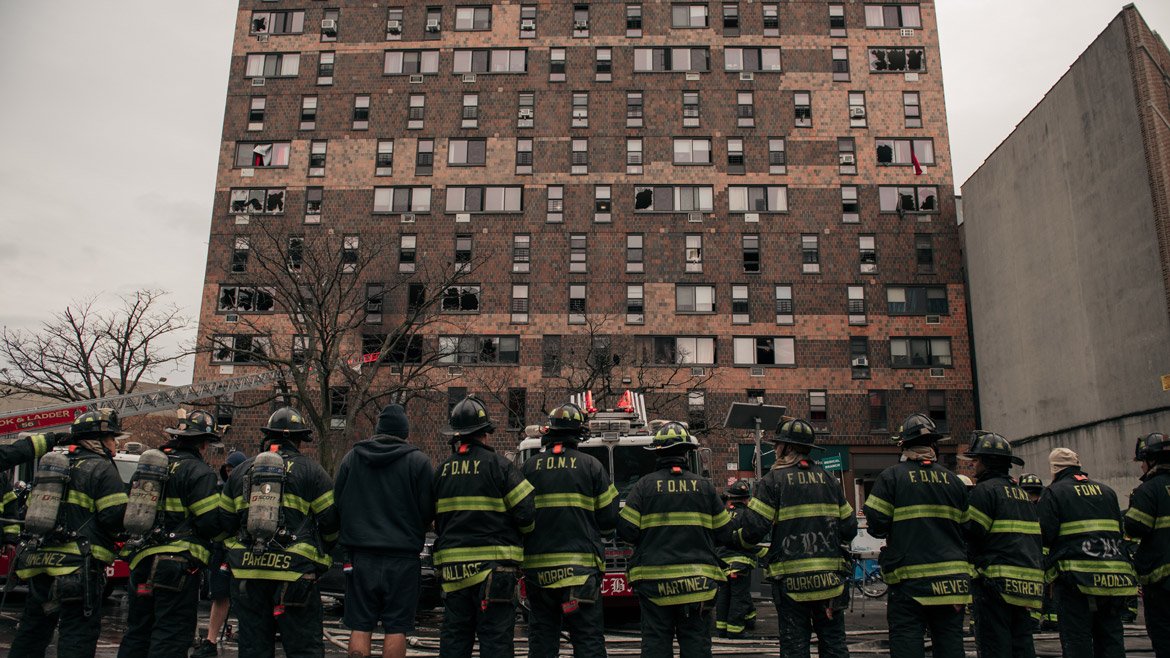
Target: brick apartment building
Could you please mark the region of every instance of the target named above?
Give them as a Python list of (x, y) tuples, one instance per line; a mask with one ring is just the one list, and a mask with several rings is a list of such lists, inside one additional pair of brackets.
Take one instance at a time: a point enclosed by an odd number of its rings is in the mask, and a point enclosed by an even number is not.
[[(201, 336), (239, 336), (238, 315), (287, 333), (288, 310), (262, 299), (264, 282), (245, 267), (258, 231), (344, 236), (342, 248), (356, 252), (374, 239), (393, 245), (361, 272), (368, 284), (392, 286), (375, 318), (390, 323), (409, 306), (404, 282), (419, 277), (424, 263), (475, 268), (441, 306), (458, 330), (436, 327), (422, 348), (451, 352), (429, 399), (411, 401), (412, 437), (439, 460), (446, 448), (438, 434), (449, 403), (468, 391), (479, 393), (510, 433), (496, 433), (505, 446), (565, 395), (575, 360), (605, 357), (610, 389), (641, 388), (655, 417), (687, 418), (706, 431), (716, 481), (751, 467), (745, 434), (717, 429), (731, 402), (762, 399), (822, 427), (830, 453), (843, 455), (846, 487), (863, 482), (897, 459), (889, 434), (910, 411), (925, 410), (957, 437), (975, 428), (966, 309), (934, 3), (728, 2), (500, 2), (362, 3), (345, 0), (241, 0), (236, 29), (201, 317)], [(196, 381), (249, 372), (256, 368), (227, 349), (199, 357)], [(259, 425), (269, 407), (246, 408), (249, 395), (220, 402), (239, 432)]]

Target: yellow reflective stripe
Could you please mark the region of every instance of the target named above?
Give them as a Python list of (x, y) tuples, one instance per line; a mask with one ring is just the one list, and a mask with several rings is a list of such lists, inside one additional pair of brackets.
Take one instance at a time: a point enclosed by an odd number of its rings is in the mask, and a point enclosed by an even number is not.
[(1041, 535), (1041, 528), (1038, 521), (1009, 520), (1005, 519), (996, 519), (992, 525), (989, 532), (992, 533), (1014, 533), (1032, 535), (1038, 536)]
[(5, 506), (17, 499), (17, 497), (15, 493), (11, 491), (6, 491), (0, 499), (0, 505)]
[(17, 569), (15, 572), (18, 577), (25, 580), (37, 575), (43, 574), (55, 577), (74, 573), (81, 568), (78, 564), (73, 566), (59, 567), (38, 567)]
[(310, 510), (310, 503), (301, 497), (284, 491), (281, 496), (282, 500), (282, 506), (295, 510), (307, 515)]
[(523, 561), (523, 567), (527, 569), (534, 569), (565, 566), (576, 566), (604, 568), (604, 560), (595, 554), (589, 553), (546, 553), (542, 554), (525, 555)]
[(1134, 570), (1130, 563), (1118, 560), (1104, 560), (1100, 561), (1088, 560), (1061, 560), (1056, 564), (1061, 571), (1069, 572), (1094, 573), (1133, 574)]
[(504, 501), (498, 498), (483, 496), (459, 496), (439, 499), (436, 505), (437, 513), (446, 513), (464, 511), (485, 511), (502, 512), (506, 511)]
[(866, 501), (864, 506), (868, 507), (886, 516), (892, 516), (894, 512), (894, 508), (892, 504), (875, 495), (871, 494)]
[(215, 509), (219, 506), (220, 494), (213, 494), (191, 504), (188, 509), (193, 516), (200, 516)]
[(714, 515), (697, 512), (667, 512), (642, 515), (640, 528), (644, 529), (657, 527), (678, 526), (697, 526), (709, 529), (713, 529), (721, 527), (730, 521), (730, 517), (725, 510), (718, 515)]
[(20, 525), (8, 525), (0, 529), (3, 533), (10, 534), (20, 534)]
[(844, 589), (843, 583), (832, 588), (807, 592), (796, 592), (786, 591), (785, 595), (794, 600), (799, 602), (812, 601), (822, 601), (835, 598), (841, 595)]
[(586, 495), (575, 493), (558, 493), (556, 494), (541, 494), (535, 496), (535, 506), (537, 509), (548, 508), (554, 508), (573, 507), (593, 511), (596, 507), (595, 499)]
[(805, 572), (841, 571), (845, 566), (845, 561), (840, 558), (805, 558), (807, 559), (788, 560), (770, 563), (768, 567), (769, 576), (776, 575)]
[(616, 488), (611, 484), (603, 494), (596, 497), (595, 502), (595, 509), (600, 510), (610, 505), (618, 495)]
[(474, 547), (465, 547), (446, 549), (435, 552), (432, 559), (436, 565), (458, 562), (485, 561), (510, 561), (521, 562), (524, 556), (522, 547), (517, 546), (478, 546)]
[(210, 560), (210, 552), (206, 547), (192, 542), (182, 541), (174, 541), (163, 545), (154, 546), (139, 551), (133, 555), (129, 563), (131, 569), (135, 568), (146, 557), (157, 554), (173, 554), (187, 552), (194, 558), (204, 564), (208, 564)]
[(964, 605), (972, 603), (972, 595), (966, 595), (944, 596), (917, 596), (911, 597), (917, 602), (922, 605)]
[(838, 518), (842, 520), (852, 517), (854, 514), (854, 510), (851, 505), (847, 501), (840, 506), (838, 514)]
[(1161, 529), (1170, 528), (1170, 517), (1166, 516), (1161, 516), (1156, 519), (1154, 525), (1154, 529)]
[(827, 517), (838, 518), (840, 511), (839, 505), (827, 504), (806, 504), (791, 506), (780, 508), (777, 512), (777, 519), (782, 521), (795, 519), (817, 517)]
[(748, 508), (770, 521), (775, 521), (777, 514), (777, 510), (755, 497), (752, 497), (748, 504)]
[(243, 569), (232, 568), (231, 575), (236, 578), (241, 579), (276, 580), (276, 581), (291, 582), (299, 580), (305, 575), (297, 571), (284, 570)]
[(966, 513), (968, 520), (976, 523), (981, 526), (985, 530), (990, 530), (993, 523), (992, 519), (985, 513), (973, 506), (969, 506)]
[(534, 491), (534, 487), (526, 480), (522, 480), (520, 483), (504, 496), (503, 501), (507, 508), (510, 509), (520, 503), (523, 499)]
[(1117, 520), (1109, 519), (1091, 519), (1087, 520), (1061, 523), (1058, 536), (1064, 536), (1083, 533), (1094, 532), (1120, 532), (1119, 524)]
[(34, 459), (38, 459), (44, 455), (48, 450), (48, 443), (46, 437), (42, 434), (36, 434), (29, 437), (34, 450)]
[(339, 532), (332, 532), (334, 533), (329, 533), (322, 535), (323, 541), (328, 542), (335, 542), (339, 535)]
[(102, 546), (98, 545), (90, 545), (90, 551), (93, 557), (104, 563), (112, 563), (116, 557), (113, 551)]
[(973, 576), (973, 570), (970, 564), (964, 561), (949, 561), (945, 562), (901, 567), (889, 572), (882, 571), (887, 583), (894, 584), (907, 579), (927, 578), (943, 576), (962, 575)]
[(525, 535), (529, 534), (535, 530), (535, 521), (519, 528), (520, 533)]
[(959, 524), (963, 521), (964, 511), (948, 505), (912, 505), (896, 508), (893, 515), (893, 522), (905, 521), (924, 518), (936, 518), (954, 521)]
[(299, 542), (284, 549), (284, 552), (300, 556), (327, 567), (332, 566), (332, 558), (328, 555), (323, 553), (311, 544), (303, 542)]
[(65, 502), (77, 505), (90, 512), (94, 511), (94, 502), (91, 497), (79, 491), (73, 490), (72, 489), (68, 491)]
[(620, 517), (636, 527), (641, 528), (641, 516), (639, 512), (633, 508), (627, 505), (628, 506), (623, 507), (620, 513)]
[(1126, 518), (1141, 524), (1152, 529), (1155, 524), (1155, 518), (1151, 515), (1144, 512), (1132, 506), (1126, 513)]
[(128, 501), (127, 493), (120, 492), (98, 498), (94, 505), (98, 513), (108, 508), (121, 505), (126, 505)]
[(162, 508), (165, 512), (180, 513), (186, 512), (186, 508), (180, 498), (165, 498), (163, 501)]
[(467, 588), (478, 584), (484, 581), (492, 571), (488, 568), (470, 577), (455, 581), (443, 581), (441, 587), (443, 592), (447, 593)]
[(704, 564), (681, 564), (679, 565), (637, 566), (629, 569), (628, 575), (631, 582), (639, 580), (659, 580), (694, 577), (700, 576), (721, 581), (725, 580), (725, 575), (720, 567)]
[(978, 571), (981, 575), (991, 578), (1011, 578), (1033, 582), (1043, 582), (1044, 578), (1044, 572), (1040, 569), (1010, 565), (996, 564), (998, 565), (991, 565)]
[(227, 512), (236, 512), (235, 499), (232, 498), (221, 492), (219, 495), (218, 504), (219, 508)]
[(311, 510), (315, 515), (327, 509), (334, 504), (334, 492), (330, 489), (312, 501), (310, 505)]
[(1170, 564), (1164, 564), (1149, 572), (1148, 574), (1140, 575), (1139, 579), (1142, 584), (1156, 583), (1170, 576)]

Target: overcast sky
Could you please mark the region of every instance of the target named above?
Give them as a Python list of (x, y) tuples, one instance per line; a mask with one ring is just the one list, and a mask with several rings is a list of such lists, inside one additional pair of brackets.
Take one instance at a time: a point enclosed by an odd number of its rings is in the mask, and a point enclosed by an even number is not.
[[(91, 0), (0, 0), (0, 97), (0, 255), (0, 326), (32, 327), (73, 300), (99, 294), (108, 303), (121, 294), (148, 287), (166, 288), (194, 321), (198, 316), (236, 7), (235, 0), (95, 2)], [(1125, 3), (1106, 0), (938, 0), (938, 14), (955, 183), (960, 186), (1105, 27)], [(1170, 2), (1145, 0), (1136, 4), (1153, 29), (1170, 35)], [(190, 362), (167, 374), (169, 384), (190, 382)]]

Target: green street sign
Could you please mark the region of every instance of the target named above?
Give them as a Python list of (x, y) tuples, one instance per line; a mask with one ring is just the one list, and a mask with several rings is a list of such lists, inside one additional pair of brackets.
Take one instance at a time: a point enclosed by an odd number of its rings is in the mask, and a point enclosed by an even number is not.
[(830, 471), (843, 471), (843, 462), (841, 455), (833, 454), (831, 455), (827, 455), (818, 461), (819, 465), (824, 469)]

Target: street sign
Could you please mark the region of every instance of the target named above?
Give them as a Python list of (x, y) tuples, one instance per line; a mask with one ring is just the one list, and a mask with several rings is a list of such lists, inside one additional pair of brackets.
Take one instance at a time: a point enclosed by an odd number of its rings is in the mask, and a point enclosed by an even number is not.
[(843, 471), (843, 461), (841, 455), (837, 454), (831, 454), (818, 461), (822, 468), (828, 471)]

